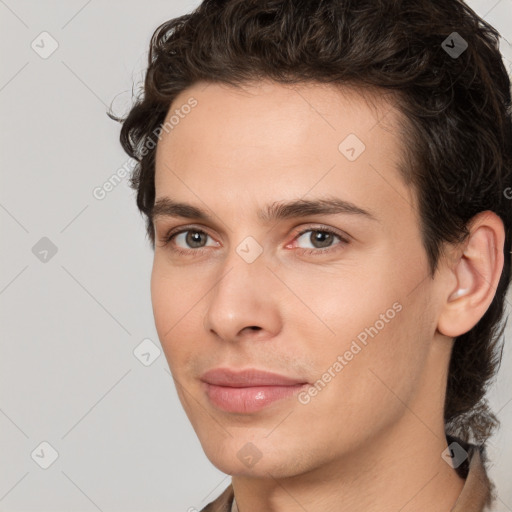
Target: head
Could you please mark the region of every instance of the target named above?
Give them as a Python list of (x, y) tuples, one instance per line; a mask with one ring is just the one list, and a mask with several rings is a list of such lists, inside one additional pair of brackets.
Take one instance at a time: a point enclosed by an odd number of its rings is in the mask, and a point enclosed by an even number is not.
[[(510, 281), (512, 233), (512, 132), (510, 82), (498, 50), (498, 33), (459, 0), (357, 0), (295, 1), (206, 0), (192, 13), (164, 23), (153, 34), (144, 89), (122, 124), (121, 143), (137, 164), (131, 182), (137, 193), (137, 205), (146, 218), (148, 236), (155, 252), (151, 288), (156, 327), (185, 410), (211, 462), (230, 474), (245, 469), (234, 456), (250, 441), (267, 457), (260, 470), (290, 474), (312, 468), (316, 462), (353, 452), (403, 420), (408, 410), (425, 417), (440, 417), (447, 433), (483, 443), (498, 422), (485, 400), (486, 390), (499, 365), (506, 291)], [(215, 366), (264, 369), (301, 379), (318, 389), (251, 414), (231, 414), (214, 408), (202, 389), (201, 374)], [(456, 31), (468, 46), (457, 58), (441, 44)], [(344, 200), (334, 214), (330, 199)], [(285, 467), (292, 456), (296, 468)]]

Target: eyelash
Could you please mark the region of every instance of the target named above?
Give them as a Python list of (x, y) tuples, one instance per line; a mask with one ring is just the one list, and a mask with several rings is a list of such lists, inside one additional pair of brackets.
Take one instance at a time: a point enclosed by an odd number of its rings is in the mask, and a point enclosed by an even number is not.
[[(339, 245), (343, 246), (351, 243), (337, 232), (327, 227), (310, 227), (303, 230), (296, 235), (292, 241), (296, 240), (306, 233), (313, 232), (327, 233), (339, 238), (341, 243), (330, 247), (326, 249), (298, 249), (302, 255), (313, 256), (324, 255), (340, 249)], [(162, 247), (166, 246), (178, 235), (191, 231), (211, 236), (206, 231), (190, 226), (185, 229), (181, 229), (177, 231), (170, 231), (161, 239)], [(206, 247), (186, 250), (180, 248), (172, 247), (170, 251), (188, 257), (198, 257), (202, 255), (207, 248)]]

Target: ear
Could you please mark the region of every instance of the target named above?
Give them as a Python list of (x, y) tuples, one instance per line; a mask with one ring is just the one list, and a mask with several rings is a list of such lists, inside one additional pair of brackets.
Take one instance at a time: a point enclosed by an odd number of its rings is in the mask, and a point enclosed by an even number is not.
[(480, 213), (471, 219), (468, 227), (470, 234), (463, 247), (455, 250), (455, 258), (452, 262), (451, 277), (447, 282), (445, 293), (446, 298), (438, 322), (438, 330), (447, 337), (457, 337), (471, 330), (483, 316), (491, 304), (502, 273), (504, 261), (504, 242), (505, 236), (503, 223), (499, 216), (490, 211)]

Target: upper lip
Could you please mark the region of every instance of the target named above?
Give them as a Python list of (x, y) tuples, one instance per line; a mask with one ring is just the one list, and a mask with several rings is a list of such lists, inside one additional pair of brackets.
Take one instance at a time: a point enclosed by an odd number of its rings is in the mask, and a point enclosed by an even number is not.
[(255, 369), (248, 369), (240, 371), (232, 370), (228, 368), (217, 368), (208, 371), (201, 376), (201, 380), (207, 383), (220, 386), (233, 387), (273, 386), (290, 386), (307, 383), (303, 379), (288, 377), (283, 375)]

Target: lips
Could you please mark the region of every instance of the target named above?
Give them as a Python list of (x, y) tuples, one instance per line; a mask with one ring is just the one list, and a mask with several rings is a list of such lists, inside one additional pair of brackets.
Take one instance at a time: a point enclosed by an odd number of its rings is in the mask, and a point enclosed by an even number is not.
[(218, 368), (207, 372), (200, 378), (205, 382), (218, 386), (235, 387), (273, 386), (289, 386), (307, 383), (302, 379), (297, 379), (274, 373), (253, 369), (249, 369), (237, 372), (233, 370)]
[(277, 401), (289, 398), (296, 394), (309, 384), (303, 380), (269, 372), (252, 369), (240, 371), (218, 368), (207, 372), (201, 377), (203, 389), (211, 403), (216, 407), (226, 412), (244, 414), (257, 412)]

